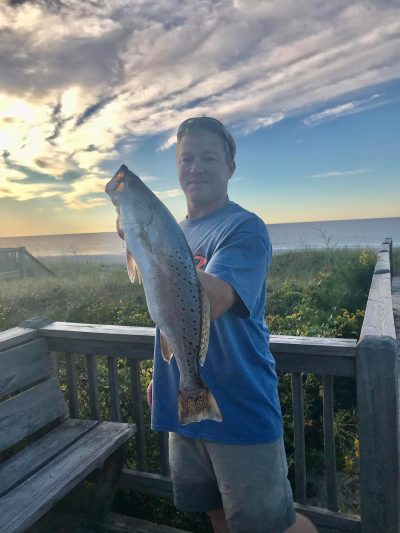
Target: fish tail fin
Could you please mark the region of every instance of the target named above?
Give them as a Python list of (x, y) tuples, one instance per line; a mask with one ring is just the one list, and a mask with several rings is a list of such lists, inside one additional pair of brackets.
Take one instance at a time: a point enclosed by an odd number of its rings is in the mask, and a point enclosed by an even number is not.
[(218, 421), (222, 421), (222, 416), (220, 410), (214, 397), (210, 390), (208, 388), (204, 388), (196, 395), (189, 395), (184, 391), (180, 389), (178, 402), (179, 414), (179, 421), (182, 425), (194, 422), (199, 422), (206, 419)]

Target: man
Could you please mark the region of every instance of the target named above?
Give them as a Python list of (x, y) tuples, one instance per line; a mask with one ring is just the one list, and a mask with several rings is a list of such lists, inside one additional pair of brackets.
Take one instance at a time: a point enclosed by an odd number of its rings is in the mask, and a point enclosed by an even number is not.
[(148, 390), (148, 399), (152, 407), (152, 429), (170, 432), (170, 463), (176, 507), (184, 511), (208, 512), (215, 533), (276, 533), (284, 531), (310, 533), (317, 531), (308, 520), (295, 513), (291, 488), (287, 478), (287, 466), (282, 434), (282, 423), (274, 360), (268, 348), (269, 333), (264, 321), (267, 270), (271, 259), (272, 250), (265, 224), (256, 216), (230, 201), (227, 193), (228, 183), (235, 170), (235, 142), (221, 122), (210, 117), (199, 117), (183, 121), (177, 133), (177, 162), (180, 184), (187, 200), (187, 218), (180, 224), (197, 263), (199, 278), (210, 302), (211, 321), (209, 347), (201, 375), (214, 395), (222, 413), (223, 422), (209, 420), (183, 425), (178, 422), (177, 393), (179, 374), (174, 358), (169, 365), (161, 358), (159, 334), (156, 338), (153, 381)]

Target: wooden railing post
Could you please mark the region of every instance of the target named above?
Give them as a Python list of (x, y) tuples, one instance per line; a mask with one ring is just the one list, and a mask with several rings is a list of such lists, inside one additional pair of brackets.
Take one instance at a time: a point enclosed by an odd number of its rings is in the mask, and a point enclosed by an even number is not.
[(17, 251), (17, 258), (18, 256), (17, 262), (21, 271), (21, 275), (22, 277), (26, 277), (27, 273), (26, 254), (26, 252), (25, 247), (19, 247)]
[(399, 351), (398, 341), (389, 336), (367, 336), (357, 345), (357, 364), (356, 362), (359, 436), (360, 442), (360, 485), (361, 507), (361, 525), (362, 533), (398, 533), (400, 529), (400, 460), (399, 437), (399, 365), (398, 361)]

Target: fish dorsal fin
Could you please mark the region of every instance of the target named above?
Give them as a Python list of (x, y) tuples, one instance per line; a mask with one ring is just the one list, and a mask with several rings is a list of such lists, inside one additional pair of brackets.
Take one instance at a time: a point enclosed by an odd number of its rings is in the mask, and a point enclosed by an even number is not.
[(128, 250), (127, 253), (126, 258), (127, 264), (127, 268), (129, 279), (133, 284), (136, 278), (137, 277), (140, 284), (141, 284), (141, 277), (140, 272), (134, 259), (132, 255)]
[(210, 320), (210, 306), (208, 298), (206, 293), (201, 284), (200, 280), (198, 280), (201, 303), (201, 333), (198, 357), (199, 363), (202, 367), (205, 361), (208, 349), (209, 338)]
[(165, 335), (162, 331), (160, 331), (160, 335), (161, 353), (164, 360), (169, 363), (170, 362), (173, 355), (173, 353), (169, 345)]

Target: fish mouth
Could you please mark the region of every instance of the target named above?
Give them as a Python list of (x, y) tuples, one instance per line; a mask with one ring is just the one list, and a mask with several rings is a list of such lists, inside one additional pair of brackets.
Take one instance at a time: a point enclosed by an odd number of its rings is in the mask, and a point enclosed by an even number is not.
[(110, 197), (114, 204), (115, 203), (113, 197), (117, 191), (123, 189), (123, 183), (126, 178), (126, 171), (128, 170), (126, 166), (122, 165), (116, 173), (106, 185), (105, 187), (105, 191)]

